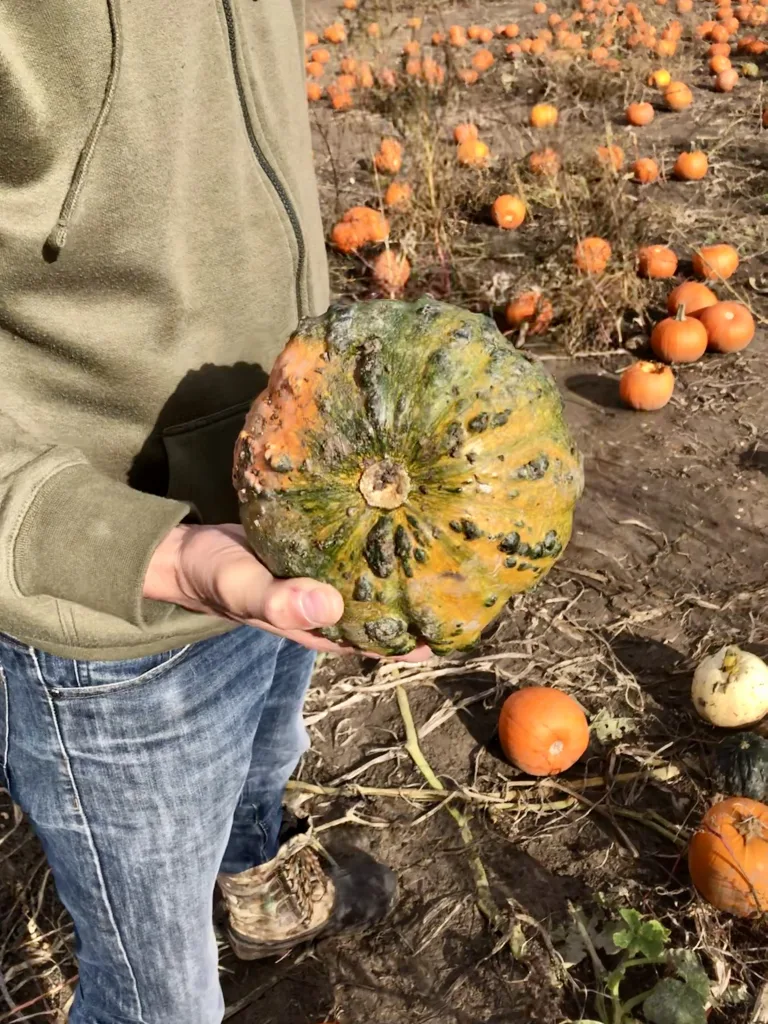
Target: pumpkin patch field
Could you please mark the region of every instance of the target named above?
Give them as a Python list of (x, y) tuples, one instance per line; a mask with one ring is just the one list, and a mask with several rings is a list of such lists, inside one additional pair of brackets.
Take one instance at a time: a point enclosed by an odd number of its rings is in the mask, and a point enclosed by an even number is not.
[[(352, 938), (330, 937), (277, 963), (239, 964), (221, 939), (222, 980), (231, 1021), (263, 1024), (768, 1024), (768, 0), (519, 0), (457, 3), (453, 0), (310, 0), (298, 60), (305, 75), (334, 306), (328, 317), (302, 325), (283, 354), (266, 396), (293, 424), (282, 464), (258, 402), (237, 445), (236, 476), (251, 541), (270, 569), (281, 575), (322, 574), (342, 590), (346, 611), (332, 638), (352, 645), (342, 654), (320, 655), (305, 707), (310, 747), (288, 789), (288, 805), (341, 864), (354, 848), (389, 863), (399, 874), (399, 901), (386, 923)], [(0, 817), (0, 1020), (60, 1020), (75, 974), (72, 935), (28, 828), (7, 802)], [(393, 423), (409, 423), (408, 466), (376, 460), (361, 477), (355, 461), (367, 445), (351, 395), (371, 382), (370, 401), (390, 402)], [(326, 373), (310, 398), (282, 386), (297, 363)], [(520, 453), (515, 489), (498, 498), (490, 486), (510, 449)], [(378, 660), (371, 654), (404, 654), (426, 637), (436, 655), (425, 662)], [(312, 463), (312, 485), (294, 501), (290, 472)], [(405, 603), (403, 620), (376, 610)], [(460, 573), (453, 562), (469, 550), (475, 556)]]

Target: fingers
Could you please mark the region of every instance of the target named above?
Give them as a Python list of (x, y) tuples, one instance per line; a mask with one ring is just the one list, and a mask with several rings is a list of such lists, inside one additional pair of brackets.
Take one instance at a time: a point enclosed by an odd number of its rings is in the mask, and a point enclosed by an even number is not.
[(343, 599), (336, 589), (329, 585), (309, 579), (292, 579), (288, 580), (272, 580), (259, 595), (259, 606), (254, 617), (262, 619), (279, 631), (316, 629), (332, 625), (340, 619), (344, 610)]

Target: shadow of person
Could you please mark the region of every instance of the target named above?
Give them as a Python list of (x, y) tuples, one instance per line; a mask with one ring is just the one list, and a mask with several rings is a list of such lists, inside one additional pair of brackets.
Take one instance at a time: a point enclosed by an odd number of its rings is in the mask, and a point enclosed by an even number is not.
[(197, 520), (207, 524), (239, 522), (237, 497), (231, 479), (233, 449), (251, 403), (265, 387), (268, 377), (261, 365), (242, 361), (231, 365), (204, 364), (198, 369), (188, 371), (165, 403), (152, 430), (134, 459), (126, 481), (136, 489), (160, 496), (189, 502), (194, 508)]
[(768, 476), (768, 449), (761, 448), (754, 446), (746, 451), (740, 453), (739, 460), (739, 464), (742, 469), (749, 470), (756, 470), (764, 475)]
[(604, 408), (616, 410), (622, 408), (619, 398), (617, 381), (613, 378), (598, 374), (590, 374), (584, 373), (570, 376), (565, 380), (565, 385), (568, 390), (578, 395), (593, 404)]

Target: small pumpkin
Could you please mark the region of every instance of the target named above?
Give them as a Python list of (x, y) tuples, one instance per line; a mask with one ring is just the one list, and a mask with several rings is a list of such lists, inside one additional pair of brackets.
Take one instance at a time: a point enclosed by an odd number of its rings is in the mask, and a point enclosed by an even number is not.
[(323, 39), (327, 42), (334, 44), (340, 44), (346, 40), (346, 29), (342, 23), (336, 22), (326, 27), (323, 32)]
[(486, 143), (478, 139), (470, 138), (458, 145), (456, 153), (458, 162), (464, 166), (483, 167), (487, 165), (490, 155), (490, 150)]
[[(708, 63), (709, 70), (712, 75), (717, 75), (733, 67), (728, 56), (717, 54), (711, 57)], [(722, 44), (714, 44), (718, 46)]]
[(765, 801), (768, 796), (768, 740), (754, 732), (742, 731), (725, 737), (718, 745), (715, 755), (715, 768), (713, 781), (718, 790), (729, 796), (743, 796), (754, 800)]
[(477, 70), (473, 68), (460, 68), (457, 72), (457, 76), (466, 86), (476, 84), (479, 79), (479, 74)]
[(726, 279), (730, 278), (738, 267), (739, 263), (738, 253), (734, 247), (728, 244), (721, 243), (703, 247), (694, 253), (692, 259), (693, 269), (697, 276), (708, 280)]
[(306, 83), (306, 94), (308, 102), (317, 102), (322, 98), (323, 92), (323, 87), (315, 81), (309, 80)]
[(730, 68), (720, 72), (715, 79), (715, 89), (719, 92), (732, 92), (738, 82), (739, 76), (738, 72), (734, 68)]
[(668, 70), (661, 68), (650, 73), (647, 84), (661, 90), (664, 90), (671, 83), (672, 79)]
[(752, 341), (755, 331), (755, 321), (749, 309), (743, 304), (733, 301), (720, 301), (699, 311), (696, 316), (705, 328), (708, 338), (708, 346), (710, 350), (722, 353), (741, 351)]
[[(731, 46), (727, 43), (712, 43), (708, 49), (707, 54), (710, 58), (715, 57), (729, 57), (731, 52)], [(730, 66), (730, 59), (727, 66)], [(723, 70), (721, 68), (717, 70)]]
[(560, 158), (556, 151), (549, 147), (544, 148), (533, 152), (529, 155), (529, 167), (532, 173), (538, 175), (555, 176), (559, 173), (561, 165)]
[(330, 51), (323, 47), (318, 47), (310, 52), (310, 60), (321, 64), (325, 64), (329, 62), (331, 58)]
[(650, 347), (658, 359), (668, 363), (684, 363), (697, 361), (705, 353), (707, 346), (707, 334), (702, 324), (696, 319), (685, 315), (685, 306), (681, 304), (675, 317), (666, 318), (655, 325), (650, 338)]
[(587, 274), (600, 274), (605, 270), (612, 254), (610, 243), (603, 238), (592, 236), (582, 240), (577, 244), (574, 255), (574, 261), (578, 269)]
[(413, 192), (411, 185), (406, 182), (393, 181), (388, 186), (384, 195), (384, 202), (387, 207), (398, 209), (406, 208), (410, 204)]
[(553, 104), (541, 103), (533, 106), (530, 111), (529, 118), (531, 126), (539, 129), (542, 128), (552, 127), (558, 122), (558, 110)]
[(304, 43), (305, 49), (307, 49), (318, 44), (319, 40), (317, 33), (311, 30), (304, 30)]
[(689, 845), (688, 862), (692, 880), (699, 893), (715, 908), (739, 917), (749, 917), (764, 913), (768, 908), (768, 808), (765, 804), (746, 797), (730, 797), (709, 808)]
[(246, 534), (259, 559), (280, 578), (309, 577), (336, 585), (346, 603), (342, 620), (323, 634), (381, 654), (404, 654), (422, 637), (437, 654), (468, 647), (501, 611), (510, 595), (530, 588), (554, 564), (570, 537), (574, 505), (582, 486), (581, 461), (562, 416), (562, 398), (546, 371), (513, 348), (490, 319), (425, 297), (412, 304), (385, 300), (333, 306), (321, 317), (304, 319), (273, 367), (268, 388), (254, 403), (236, 445), (233, 475)]
[(685, 83), (678, 81), (671, 81), (664, 90), (663, 95), (663, 99), (665, 104), (668, 109), (676, 111), (684, 110), (691, 106), (693, 99), (693, 95), (690, 89)]
[(367, 206), (351, 207), (344, 213), (342, 220), (335, 225), (332, 231), (332, 240), (337, 249), (343, 252), (351, 252), (370, 244), (378, 243), (386, 240), (389, 235), (389, 223), (379, 211)]
[(638, 271), (641, 276), (649, 278), (669, 278), (674, 276), (677, 270), (678, 262), (676, 254), (668, 247), (661, 245), (642, 246), (637, 252)]
[(478, 129), (476, 125), (470, 122), (457, 124), (454, 129), (453, 135), (455, 143), (460, 144), (470, 140), (478, 138)]
[(718, 300), (716, 294), (706, 286), (698, 282), (690, 281), (681, 284), (671, 291), (667, 298), (667, 309), (670, 315), (674, 316), (683, 305), (690, 316), (695, 316), (705, 307), (715, 304)]
[(635, 126), (644, 126), (650, 124), (653, 120), (655, 116), (655, 111), (652, 105), (647, 101), (631, 103), (627, 108), (625, 114), (628, 124)]
[(518, 195), (503, 194), (494, 201), (491, 208), (491, 216), (493, 221), (498, 227), (509, 230), (514, 230), (522, 224), (526, 215), (526, 207), (522, 199)]
[(517, 690), (505, 700), (499, 717), (498, 730), (500, 743), (507, 759), (522, 771), (538, 777), (555, 775), (568, 769), (583, 755), (589, 745), (589, 727), (583, 709), (573, 698), (561, 691), (547, 687), (532, 686)]
[(448, 37), (450, 45), (456, 48), (461, 48), (467, 45), (468, 42), (466, 32), (462, 26), (454, 24), (449, 27)]
[(415, 57), (419, 56), (421, 49), (420, 43), (416, 40), (408, 40), (403, 47), (403, 54), (408, 57)]
[(596, 154), (598, 162), (603, 166), (617, 172), (621, 171), (624, 165), (625, 158), (623, 150), (616, 144), (597, 147)]
[(511, 329), (521, 329), (525, 323), (527, 333), (531, 335), (545, 334), (553, 318), (553, 309), (551, 301), (544, 297), (537, 291), (530, 291), (520, 295), (508, 303), (505, 310), (505, 318), (508, 325)]
[(376, 256), (372, 264), (372, 275), (374, 280), (391, 299), (402, 293), (410, 277), (411, 271), (410, 263), (404, 254), (396, 252), (390, 248), (386, 248)]
[(325, 65), (316, 61), (308, 61), (305, 66), (306, 73), (312, 78), (322, 78), (325, 72)]
[(641, 411), (656, 411), (664, 407), (669, 401), (674, 390), (675, 382), (674, 374), (670, 367), (660, 363), (649, 361), (638, 361), (630, 366), (623, 372), (619, 382), (619, 397), (630, 408)]
[(471, 61), (473, 68), (479, 72), (487, 71), (494, 64), (494, 57), (490, 50), (483, 48), (477, 51), (473, 56)]
[(709, 167), (707, 155), (701, 150), (691, 150), (680, 153), (675, 162), (673, 169), (674, 176), (680, 180), (689, 181), (697, 181), (702, 179), (706, 176)]
[(656, 181), (659, 176), (659, 167), (655, 160), (646, 157), (636, 160), (632, 168), (635, 180), (642, 184), (647, 184)]

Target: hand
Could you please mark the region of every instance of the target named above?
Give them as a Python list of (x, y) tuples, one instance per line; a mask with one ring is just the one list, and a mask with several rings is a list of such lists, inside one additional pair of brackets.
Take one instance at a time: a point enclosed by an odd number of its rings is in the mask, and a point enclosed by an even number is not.
[[(155, 550), (145, 578), (143, 592), (146, 598), (174, 603), (193, 611), (222, 617), (253, 626), (285, 637), (314, 650), (341, 653), (352, 651), (351, 647), (329, 641), (310, 631), (337, 623), (344, 612), (343, 598), (334, 587), (311, 579), (276, 579), (258, 560), (248, 546), (243, 528), (235, 523), (215, 526), (176, 526)], [(411, 662), (425, 660), (433, 655), (427, 646), (421, 645), (398, 660)]]

